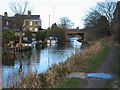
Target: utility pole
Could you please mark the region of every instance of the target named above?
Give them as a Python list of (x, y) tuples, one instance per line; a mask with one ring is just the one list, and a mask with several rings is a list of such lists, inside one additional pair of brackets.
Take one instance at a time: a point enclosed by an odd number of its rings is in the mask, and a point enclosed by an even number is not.
[(49, 29), (50, 27), (50, 14), (49, 16)]
[(55, 18), (55, 6), (53, 4), (53, 23), (55, 23), (55, 20), (54, 22)]

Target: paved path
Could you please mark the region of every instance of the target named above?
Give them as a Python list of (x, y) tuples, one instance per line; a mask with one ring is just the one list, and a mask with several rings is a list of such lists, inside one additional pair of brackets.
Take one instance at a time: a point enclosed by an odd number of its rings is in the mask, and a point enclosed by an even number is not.
[[(95, 72), (103, 73), (101, 72), (105, 73), (109, 73), (112, 74), (111, 67), (112, 63), (115, 59), (115, 58), (117, 55), (116, 49), (114, 47), (110, 46), (110, 51), (107, 56), (105, 62), (103, 62), (103, 63), (99, 68), (94, 71)], [(84, 88), (103, 88), (105, 84), (106, 80), (107, 79), (100, 79), (90, 78), (92, 79), (87, 79), (87, 86), (86, 84)]]

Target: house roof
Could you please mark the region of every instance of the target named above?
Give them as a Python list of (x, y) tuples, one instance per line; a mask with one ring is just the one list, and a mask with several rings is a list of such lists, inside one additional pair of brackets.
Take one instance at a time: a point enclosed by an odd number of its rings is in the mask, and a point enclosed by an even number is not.
[(23, 18), (29, 20), (38, 20), (40, 17), (40, 15), (29, 15), (31, 16), (25, 15), (19, 15), (20, 18)]
[[(29, 20), (36, 20), (40, 19), (40, 15), (33, 15), (27, 16), (29, 15), (20, 15), (16, 17), (23, 18)], [(10, 17), (2, 16), (2, 19), (5, 20), (9, 21), (13, 19), (14, 19), (14, 17)]]
[(26, 19), (31, 19), (29, 20), (34, 19), (39, 19), (40, 17), (40, 15), (30, 15), (29, 17), (28, 15)]
[(2, 16), (2, 20), (9, 21), (13, 20), (14, 17), (10, 17)]

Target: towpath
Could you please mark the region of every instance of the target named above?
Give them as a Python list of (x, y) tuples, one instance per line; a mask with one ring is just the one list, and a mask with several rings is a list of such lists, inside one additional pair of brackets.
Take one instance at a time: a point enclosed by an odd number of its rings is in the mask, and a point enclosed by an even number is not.
[[(97, 69), (92, 72), (97, 73), (108, 73), (112, 75), (114, 75), (111, 69), (111, 66), (114, 60), (116, 60), (116, 58), (118, 54), (116, 48), (111, 45), (109, 45), (110, 49), (109, 53), (108, 54), (105, 59), (105, 60)], [(83, 75), (86, 75), (84, 73), (74, 72), (76, 73), (72, 73), (66, 77), (70, 78), (73, 77), (79, 77), (77, 78), (81, 77), (80, 78), (82, 77), (82, 79), (86, 79), (87, 81), (86, 85), (82, 88), (103, 88), (107, 80), (107, 79), (93, 78), (87, 78)]]
[[(94, 72), (103, 73), (108, 73), (113, 74), (111, 68), (112, 62), (117, 59), (114, 58), (116, 58), (118, 54), (117, 53), (115, 47), (112, 47), (110, 44), (110, 51), (106, 57), (106, 58), (102, 65), (95, 70)], [(103, 88), (107, 79), (100, 79), (90, 78), (92, 79), (87, 79), (87, 83), (84, 88)]]

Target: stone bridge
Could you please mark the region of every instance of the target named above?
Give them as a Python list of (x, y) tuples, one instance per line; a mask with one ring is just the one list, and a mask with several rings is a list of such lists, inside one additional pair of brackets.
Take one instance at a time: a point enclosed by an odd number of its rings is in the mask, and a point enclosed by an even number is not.
[(85, 32), (83, 30), (79, 29), (73, 29), (69, 30), (65, 30), (66, 38), (67, 41), (69, 41), (71, 37), (76, 37), (80, 39), (84, 40)]

